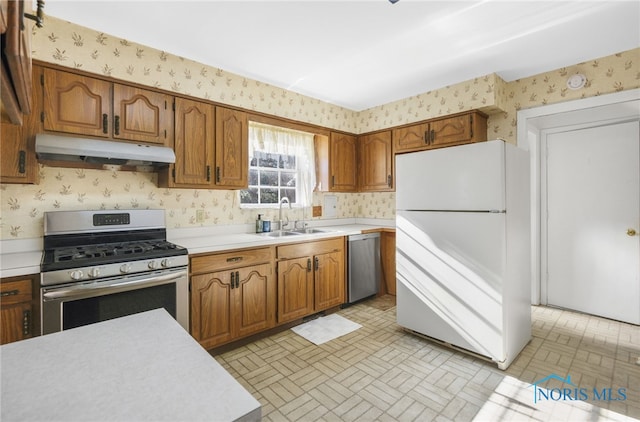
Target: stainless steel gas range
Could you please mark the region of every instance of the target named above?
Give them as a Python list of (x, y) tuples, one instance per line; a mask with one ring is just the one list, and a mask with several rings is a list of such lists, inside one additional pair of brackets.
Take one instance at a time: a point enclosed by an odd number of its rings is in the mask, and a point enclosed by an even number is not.
[(164, 307), (187, 331), (189, 322), (188, 287), (188, 251), (182, 247), (167, 241), (164, 210), (111, 210), (107, 211), (71, 211), (47, 212), (44, 216), (44, 252), (41, 264), (41, 320), (42, 334), (46, 334), (153, 309)]

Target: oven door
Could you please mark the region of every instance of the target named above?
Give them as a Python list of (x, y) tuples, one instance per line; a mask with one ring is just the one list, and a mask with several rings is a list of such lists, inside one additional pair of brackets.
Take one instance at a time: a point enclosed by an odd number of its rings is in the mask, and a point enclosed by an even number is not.
[(87, 282), (45, 287), (41, 288), (41, 302), (42, 334), (47, 334), (111, 319), (159, 308), (164, 308), (188, 331), (189, 318), (188, 299), (188, 271), (186, 267), (180, 267), (125, 277), (117, 277)]

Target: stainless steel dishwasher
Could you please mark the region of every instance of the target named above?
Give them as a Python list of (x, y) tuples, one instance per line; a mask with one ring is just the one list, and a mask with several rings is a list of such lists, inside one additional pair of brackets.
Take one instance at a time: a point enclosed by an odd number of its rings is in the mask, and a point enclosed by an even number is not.
[(370, 233), (364, 234), (348, 236), (348, 303), (352, 303), (377, 293), (380, 285), (382, 272), (381, 268), (380, 247), (380, 233)]

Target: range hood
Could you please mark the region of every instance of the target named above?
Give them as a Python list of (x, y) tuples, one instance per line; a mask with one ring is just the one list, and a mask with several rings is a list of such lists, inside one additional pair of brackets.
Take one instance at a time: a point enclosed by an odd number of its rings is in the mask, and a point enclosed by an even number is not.
[(83, 138), (68, 137), (48, 134), (37, 134), (35, 145), (36, 154), (39, 159), (72, 162), (82, 162), (94, 164), (126, 165), (135, 166), (162, 166), (175, 162), (175, 155), (173, 150), (168, 147), (120, 142)]

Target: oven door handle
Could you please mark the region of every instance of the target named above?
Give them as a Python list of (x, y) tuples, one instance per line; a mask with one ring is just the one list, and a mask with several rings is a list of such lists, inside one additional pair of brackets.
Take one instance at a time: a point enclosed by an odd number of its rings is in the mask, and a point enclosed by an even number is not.
[(89, 291), (94, 291), (98, 290), (102, 293), (106, 293), (112, 290), (115, 292), (120, 290), (124, 287), (128, 287), (134, 285), (145, 284), (149, 287), (184, 277), (187, 274), (185, 270), (179, 272), (165, 275), (161, 275), (126, 281), (120, 281), (111, 283), (99, 284), (85, 284), (70, 288), (57, 290), (46, 292), (42, 294), (43, 298), (48, 299), (58, 299), (71, 297), (87, 293)]

